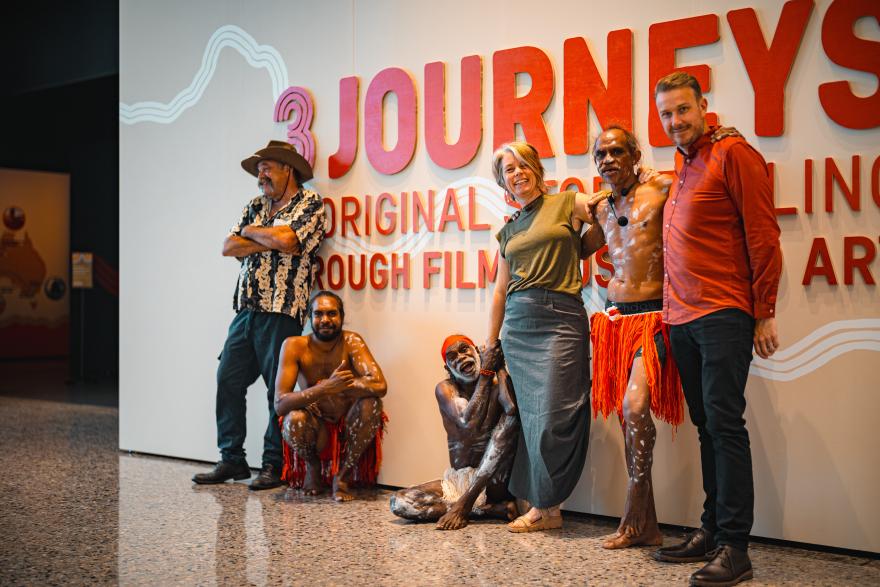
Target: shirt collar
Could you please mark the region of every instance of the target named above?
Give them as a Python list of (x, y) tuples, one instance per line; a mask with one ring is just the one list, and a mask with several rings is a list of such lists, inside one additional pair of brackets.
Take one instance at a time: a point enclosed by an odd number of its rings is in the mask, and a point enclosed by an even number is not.
[(687, 150), (678, 149), (684, 157), (691, 158), (703, 147), (711, 143), (711, 135), (720, 127), (716, 125), (709, 125), (703, 135), (686, 148)]

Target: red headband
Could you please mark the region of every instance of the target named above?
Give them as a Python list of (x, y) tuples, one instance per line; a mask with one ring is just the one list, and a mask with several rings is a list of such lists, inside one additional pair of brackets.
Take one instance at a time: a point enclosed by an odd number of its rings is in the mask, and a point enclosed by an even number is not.
[(441, 348), (441, 357), (445, 363), (445, 358), (446, 350), (453, 344), (460, 341), (464, 341), (470, 345), (476, 347), (476, 346), (471, 339), (464, 335), (458, 334), (454, 334), (447, 337), (444, 341)]

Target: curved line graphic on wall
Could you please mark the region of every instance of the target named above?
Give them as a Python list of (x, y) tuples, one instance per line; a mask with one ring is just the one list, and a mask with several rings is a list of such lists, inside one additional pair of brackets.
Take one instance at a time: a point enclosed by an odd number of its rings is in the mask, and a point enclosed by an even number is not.
[(819, 328), (792, 345), (777, 352), (769, 361), (756, 356), (750, 367), (750, 373), (763, 378), (778, 381), (791, 381), (818, 369), (833, 359), (850, 351), (861, 350), (880, 352), (880, 319), (856, 319), (831, 322)]
[(281, 94), (289, 85), (286, 65), (282, 57), (274, 47), (267, 45), (259, 45), (254, 38), (238, 26), (232, 25), (225, 25), (214, 32), (208, 41), (202, 59), (201, 66), (194, 76), (190, 85), (179, 93), (168, 103), (149, 101), (138, 102), (130, 105), (120, 102), (120, 122), (131, 125), (143, 122), (152, 122), (160, 124), (169, 124), (176, 120), (184, 111), (193, 106), (199, 101), (212, 78), (216, 68), (220, 53), (227, 47), (233, 48), (245, 58), (248, 64), (255, 68), (267, 69), (272, 82), (273, 99)]

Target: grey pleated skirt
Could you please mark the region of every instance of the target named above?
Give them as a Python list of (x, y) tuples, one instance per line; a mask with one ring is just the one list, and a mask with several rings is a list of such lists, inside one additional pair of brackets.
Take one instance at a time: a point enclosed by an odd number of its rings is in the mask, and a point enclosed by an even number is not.
[(541, 289), (530, 289), (510, 294), (506, 301), (504, 320), (500, 336), (507, 367), (514, 388), (521, 425), (518, 447), (508, 487), (515, 497), (527, 499), (534, 507), (547, 507), (559, 504), (568, 497), (579, 480), (585, 461), (589, 436), (589, 360), (588, 351), (589, 331), (586, 312), (581, 300), (570, 295)]

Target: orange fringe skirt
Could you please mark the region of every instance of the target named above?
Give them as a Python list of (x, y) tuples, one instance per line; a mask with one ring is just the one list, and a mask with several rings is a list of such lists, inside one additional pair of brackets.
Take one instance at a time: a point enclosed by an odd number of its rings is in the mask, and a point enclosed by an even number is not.
[[(672, 357), (668, 328), (662, 321), (662, 312), (649, 312), (617, 316), (614, 321), (604, 312), (596, 312), (590, 318), (593, 351), (592, 407), (594, 419), (600, 412), (606, 418), (615, 411), (622, 420), (622, 405), (636, 351), (641, 347), (647, 382), (651, 397), (651, 410), (654, 416), (675, 426), (682, 422), (684, 399), (678, 372)], [(658, 332), (662, 333), (667, 350), (665, 363), (661, 365), (653, 338)]]
[[(319, 455), (321, 463), (321, 475), (325, 484), (330, 485), (339, 468), (347, 449), (345, 420), (341, 418), (338, 422), (323, 422), (328, 432), (328, 443)], [(381, 417), (382, 422), (373, 442), (367, 447), (354, 468), (351, 479), (353, 487), (365, 487), (375, 485), (382, 461), (382, 442), (388, 417), (383, 410)], [(291, 487), (299, 488), (303, 486), (305, 475), (305, 463), (287, 443), (282, 441), (284, 463), (282, 471), (282, 480), (288, 482)], [(279, 425), (283, 425), (283, 418), (279, 418)]]

